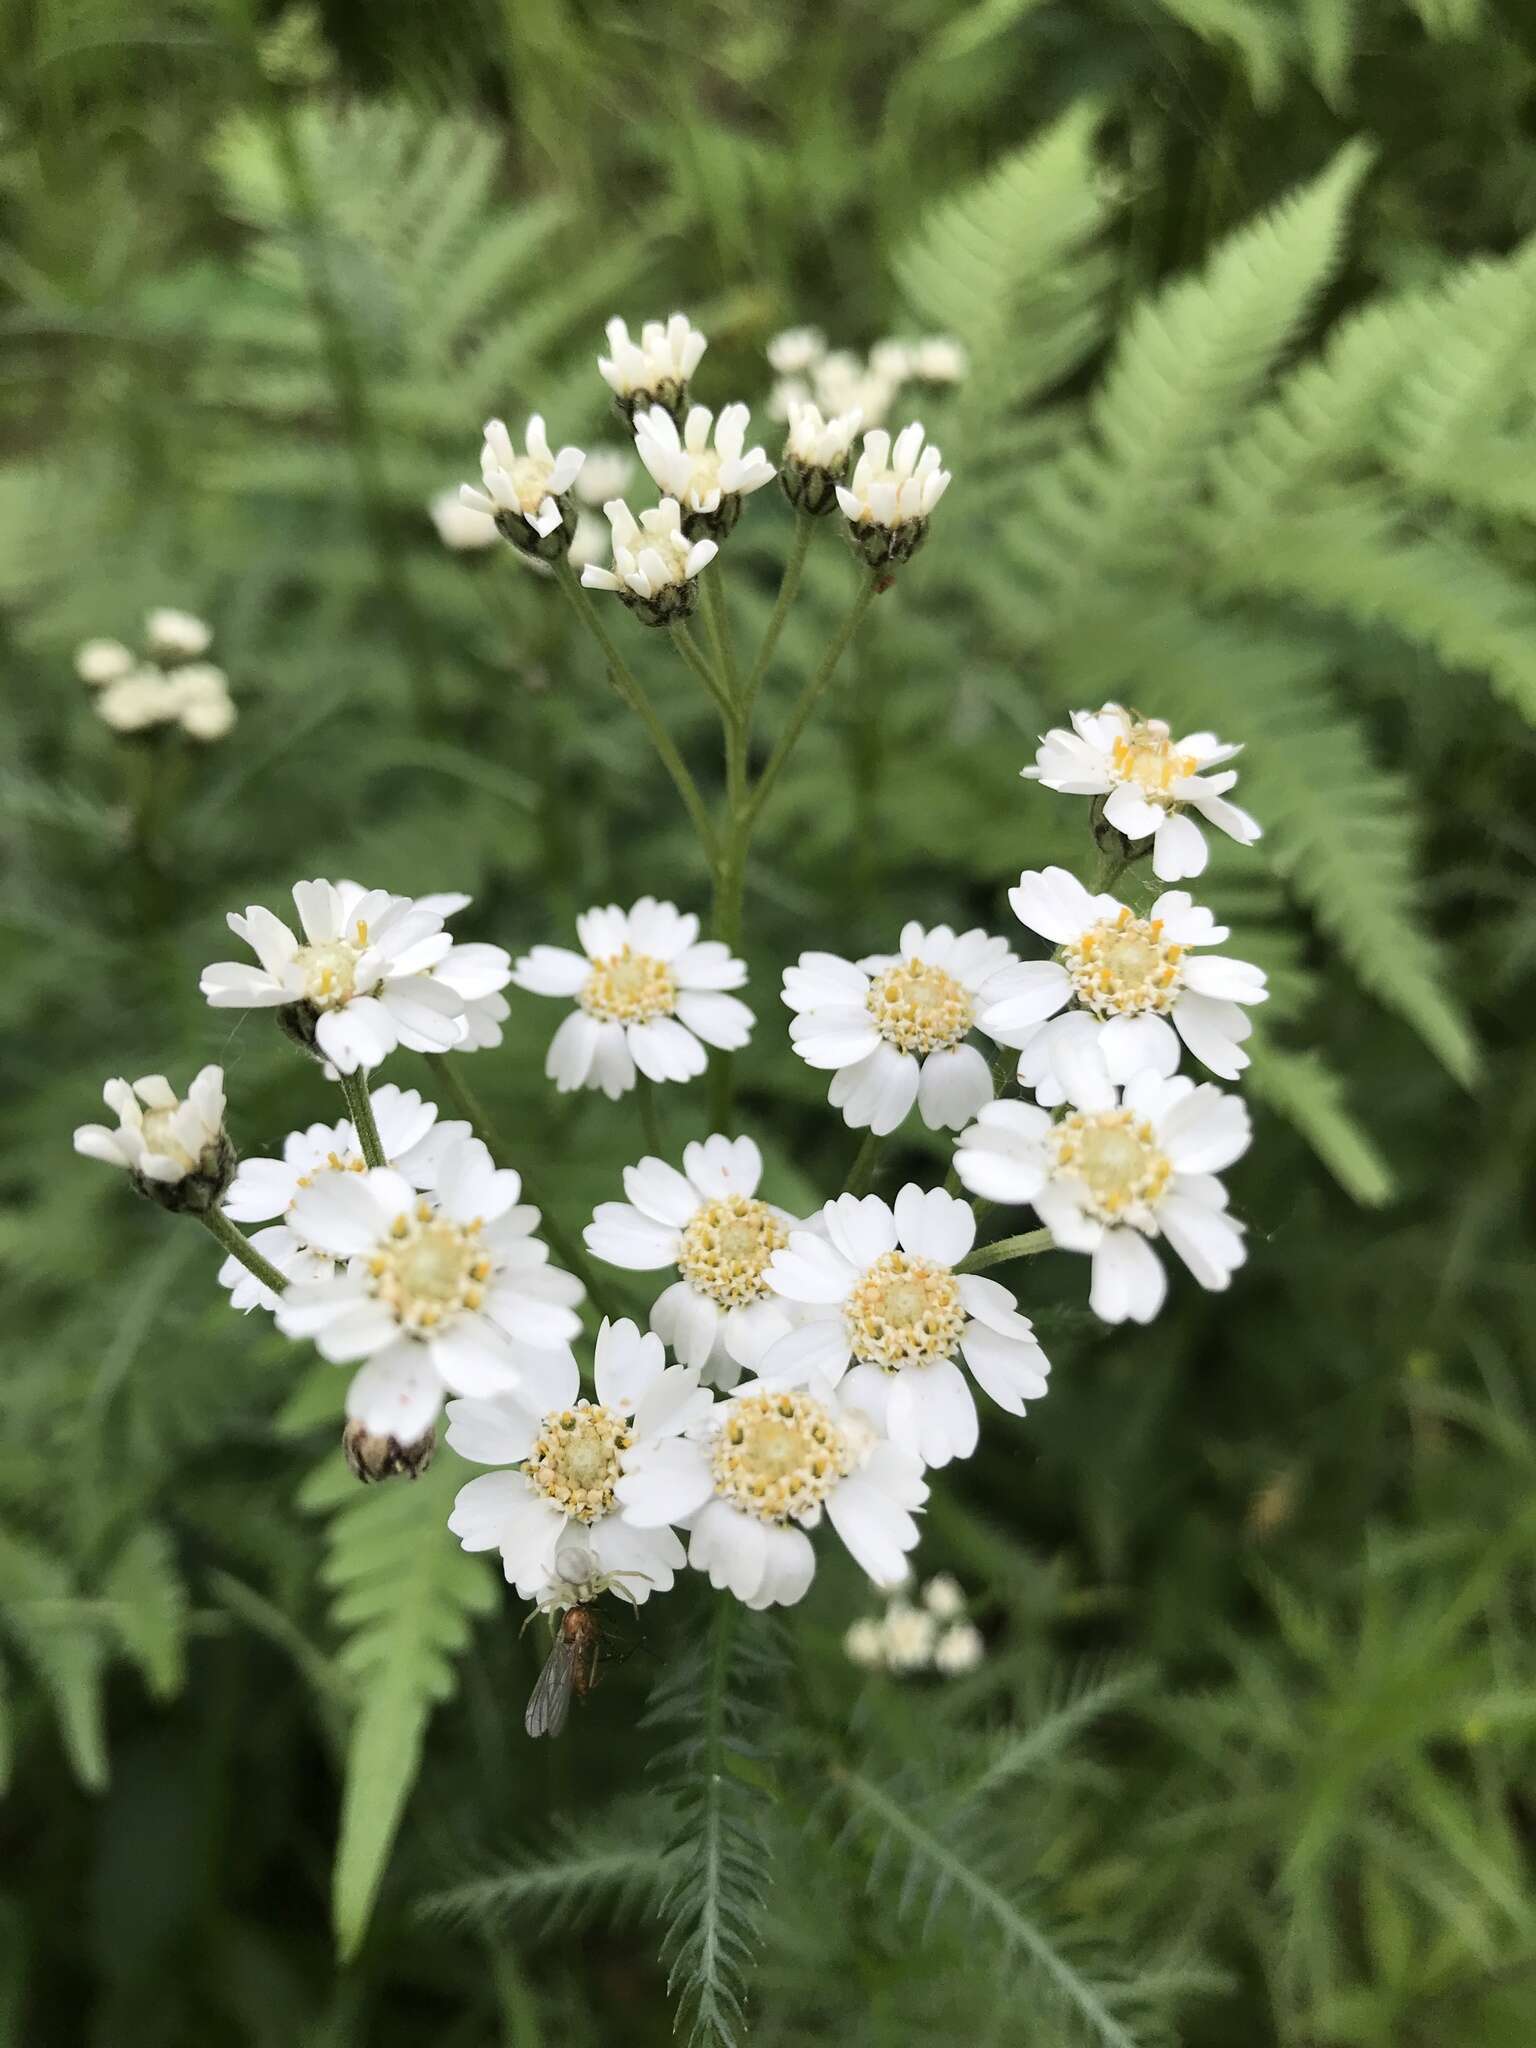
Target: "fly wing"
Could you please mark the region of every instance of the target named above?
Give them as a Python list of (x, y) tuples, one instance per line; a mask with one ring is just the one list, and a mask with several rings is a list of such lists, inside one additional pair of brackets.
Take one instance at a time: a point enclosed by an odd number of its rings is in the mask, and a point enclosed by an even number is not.
[(531, 1693), (525, 1714), (525, 1730), (530, 1737), (558, 1736), (566, 1725), (576, 1678), (580, 1647), (562, 1630), (557, 1633), (549, 1654)]

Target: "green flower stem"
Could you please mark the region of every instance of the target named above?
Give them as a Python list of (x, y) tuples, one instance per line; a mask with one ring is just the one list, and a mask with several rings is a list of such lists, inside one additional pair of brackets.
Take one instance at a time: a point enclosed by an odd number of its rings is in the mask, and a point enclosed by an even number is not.
[(649, 1153), (660, 1158), (665, 1158), (665, 1145), (656, 1087), (647, 1077), (640, 1074), (637, 1078), (637, 1096), (644, 1143)]
[(657, 753), (673, 781), (695, 827), (709, 867), (714, 868), (716, 856), (716, 837), (713, 823), (693, 777), (643, 689), (623, 659), (566, 556), (556, 564), (556, 579), (603, 653), (609, 680), (616, 692), (643, 723)]
[(1052, 1248), (1054, 1241), (1049, 1230), (1039, 1229), (976, 1248), (959, 1263), (955, 1270), (962, 1273), (978, 1273), (996, 1265), (1033, 1256)]
[[(587, 1289), (588, 1296), (601, 1315), (612, 1318), (616, 1311), (601, 1281), (595, 1275), (580, 1244), (568, 1236), (552, 1215), (537, 1183), (522, 1166), (518, 1168), (524, 1196), (541, 1211), (541, 1232), (565, 1268), (576, 1275)], [(424, 1054), (438, 1087), (500, 1161), (507, 1161), (507, 1148), (477, 1098), (462, 1079), (460, 1061), (449, 1054)]]
[(775, 786), (813, 712), (830, 683), (841, 658), (877, 591), (877, 579), (866, 574), (850, 609), (829, 644), (818, 667), (802, 689), (784, 729), (746, 805), (745, 828), (748, 833)]
[(740, 700), (740, 684), (730, 630), (725, 581), (721, 570), (717, 566), (712, 574), (701, 576), (700, 583), (703, 610), (714, 656), (716, 672), (732, 705), (738, 705)]
[(859, 1195), (867, 1192), (874, 1177), (880, 1140), (873, 1130), (866, 1130), (844, 1183), (842, 1192)]
[(746, 684), (742, 702), (743, 717), (750, 723), (758, 694), (797, 593), (810, 541), (817, 521), (803, 511), (797, 511), (794, 536), (783, 573), (774, 609)]
[(224, 1249), (242, 1263), (255, 1277), (276, 1294), (283, 1294), (288, 1284), (285, 1276), (251, 1245), (247, 1238), (220, 1209), (211, 1209), (200, 1214), (199, 1220)]
[(354, 1073), (340, 1075), (340, 1084), (346, 1101), (349, 1117), (354, 1126), (364, 1158), (369, 1167), (381, 1167), (387, 1165), (372, 1108), (366, 1072), (360, 1069)]
[(718, 668), (707, 661), (687, 625), (680, 621), (666, 629), (679, 654), (701, 683), (717, 707), (723, 720), (728, 724), (734, 720), (734, 708)]

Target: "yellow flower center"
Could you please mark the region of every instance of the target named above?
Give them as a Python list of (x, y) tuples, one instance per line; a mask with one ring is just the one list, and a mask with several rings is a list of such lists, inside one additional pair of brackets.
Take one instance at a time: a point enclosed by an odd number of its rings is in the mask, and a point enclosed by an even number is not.
[(1101, 1017), (1167, 1012), (1182, 991), (1184, 947), (1164, 938), (1162, 920), (1137, 918), (1124, 906), (1115, 917), (1096, 924), (1062, 949), (1062, 961), (1070, 976), (1077, 1001)]
[(924, 1054), (957, 1046), (972, 1026), (974, 1011), (971, 997), (961, 984), (944, 970), (913, 959), (890, 966), (875, 977), (867, 995), (867, 1006), (881, 1036), (904, 1052)]
[(517, 457), (507, 475), (522, 511), (530, 516), (536, 513), (544, 498), (549, 495), (548, 488), (550, 466), (538, 458), (525, 454)]
[(386, 1303), (407, 1333), (423, 1335), (442, 1327), (463, 1309), (478, 1310), (484, 1299), (484, 1283), (492, 1272), (492, 1262), (479, 1243), (480, 1222), (461, 1226), (440, 1215), (424, 1200), (410, 1213), (397, 1216), (387, 1237), (366, 1260), (374, 1295)]
[(763, 1275), (774, 1253), (788, 1244), (788, 1229), (765, 1202), (737, 1194), (705, 1203), (683, 1231), (678, 1265), (692, 1286), (724, 1308), (745, 1306), (769, 1294)]
[(303, 974), (303, 993), (306, 1000), (317, 1009), (338, 1008), (344, 1006), (357, 993), (356, 968), (364, 948), (344, 939), (300, 947), (295, 956), (295, 963)]
[(1148, 800), (1170, 805), (1177, 801), (1169, 794), (1174, 783), (1196, 772), (1199, 764), (1196, 756), (1175, 752), (1168, 724), (1159, 720), (1133, 723), (1128, 736), (1115, 739), (1113, 747), (1112, 768), (1117, 781), (1136, 785)]
[(665, 962), (627, 947), (605, 960), (595, 962), (579, 997), (581, 1007), (598, 1020), (637, 1024), (673, 1014), (678, 991), (670, 969)]
[(545, 1415), (540, 1433), (521, 1469), (532, 1485), (570, 1517), (589, 1524), (615, 1508), (614, 1484), (622, 1472), (622, 1456), (633, 1440), (626, 1420), (605, 1406), (582, 1399), (571, 1408)]
[(893, 1249), (874, 1262), (861, 1277), (846, 1303), (845, 1318), (851, 1348), (859, 1359), (893, 1373), (908, 1365), (926, 1365), (953, 1356), (967, 1319), (953, 1270)]
[(852, 1439), (823, 1404), (805, 1392), (759, 1392), (730, 1402), (715, 1435), (711, 1455), (715, 1494), (743, 1512), (769, 1522), (805, 1519), (816, 1512), (838, 1481), (852, 1470), (857, 1459)]
[(1057, 1171), (1077, 1178), (1087, 1190), (1086, 1208), (1104, 1222), (1124, 1221), (1135, 1211), (1154, 1204), (1164, 1192), (1172, 1175), (1172, 1164), (1158, 1146), (1152, 1126), (1126, 1107), (1097, 1113), (1071, 1112), (1056, 1124), (1050, 1137)]
[(174, 1120), (180, 1105), (175, 1108), (146, 1111), (143, 1117), (141, 1129), (143, 1141), (147, 1150), (173, 1159), (189, 1173), (197, 1169), (200, 1155), (190, 1154), (173, 1133)]

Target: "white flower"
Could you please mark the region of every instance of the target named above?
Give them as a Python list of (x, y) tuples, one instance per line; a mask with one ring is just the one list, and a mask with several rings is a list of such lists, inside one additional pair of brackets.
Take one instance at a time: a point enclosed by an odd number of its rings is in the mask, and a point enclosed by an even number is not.
[(592, 565), (599, 565), (608, 554), (610, 543), (610, 530), (601, 518), (582, 510), (578, 514), (569, 552), (569, 558), (573, 567), (581, 571)]
[(1100, 1080), (1122, 1084), (1143, 1070), (1170, 1075), (1179, 1065), (1180, 1042), (1222, 1079), (1234, 1079), (1250, 1063), (1241, 1045), (1253, 1028), (1242, 1007), (1267, 999), (1266, 975), (1255, 965), (1195, 950), (1221, 944), (1230, 933), (1183, 890), (1164, 891), (1141, 918), (1111, 895), (1093, 895), (1065, 868), (1024, 871), (1009, 900), (1022, 924), (1059, 947), (1056, 959), (1013, 964), (990, 982), (980, 1022), (998, 1041), (1021, 1049), (1019, 1075), (1047, 1107), (1078, 1098), (1081, 1063), (1087, 1061)]
[(149, 1075), (131, 1083), (117, 1077), (104, 1085), (103, 1100), (119, 1119), (118, 1129), (95, 1123), (76, 1128), (73, 1140), (75, 1152), (126, 1170), (147, 1181), (173, 1186), (193, 1175), (212, 1173), (226, 1145), (223, 1128), (225, 1101), (222, 1068), (208, 1064), (196, 1076), (184, 1100), (178, 1098), (163, 1075)]
[(179, 723), (193, 738), (210, 742), (226, 736), (236, 720), (236, 708), (229, 692), (227, 677), (223, 669), (212, 663), (193, 661), (176, 668), (167, 679), (175, 694)]
[(643, 512), (638, 523), (623, 500), (610, 501), (604, 508), (612, 530), (613, 569), (590, 564), (582, 569), (581, 580), (588, 587), (616, 591), (625, 602), (656, 622), (686, 616), (693, 608), (695, 578), (719, 553), (715, 541), (705, 538), (690, 542), (683, 532), (681, 508), (675, 499), (663, 498), (657, 506)]
[(880, 1586), (898, 1586), (906, 1576), (905, 1555), (919, 1540), (913, 1512), (928, 1493), (919, 1461), (882, 1438), (842, 1391), (824, 1385), (795, 1390), (744, 1382), (687, 1434), (633, 1455), (615, 1490), (627, 1520), (642, 1529), (670, 1523), (690, 1530), (688, 1562), (752, 1608), (793, 1604), (803, 1597), (814, 1575), (815, 1557), (807, 1531), (819, 1524), (823, 1511), (861, 1568)]
[(924, 427), (914, 421), (898, 435), (893, 445), (887, 431), (878, 428), (865, 435), (862, 450), (847, 486), (839, 485), (836, 496), (863, 557), (873, 568), (908, 559), (926, 535), (928, 520), (951, 481), (936, 446), (924, 447)]
[(486, 423), (481, 458), (483, 491), (467, 484), (459, 487), (463, 505), (501, 522), (499, 529), (522, 545), (519, 523), (526, 529), (529, 543), (545, 539), (561, 528), (563, 516), (558, 500), (572, 489), (585, 458), (583, 450), (569, 445), (552, 454), (541, 415), (530, 416), (526, 431), (527, 452), (519, 457), (503, 421), (494, 418)]
[[(221, 1206), (235, 1222), (267, 1224), (251, 1238), (256, 1248), (288, 1278), (328, 1278), (336, 1263), (327, 1253), (313, 1249), (293, 1223), (295, 1204), (303, 1190), (334, 1174), (362, 1175), (368, 1167), (351, 1121), (344, 1119), (332, 1124), (317, 1123), (286, 1137), (281, 1158), (252, 1157), (241, 1160)], [(433, 1187), (443, 1152), (473, 1134), (467, 1122), (439, 1122), (437, 1108), (416, 1092), (387, 1084), (372, 1092), (371, 1107), (386, 1162), (420, 1191)], [(276, 1308), (277, 1297), (231, 1255), (217, 1275), (236, 1309)]]
[(1204, 837), (1187, 810), (1193, 810), (1241, 844), (1251, 844), (1262, 835), (1258, 823), (1224, 796), (1237, 783), (1237, 772), (1205, 773), (1239, 754), (1241, 746), (1221, 743), (1212, 732), (1199, 732), (1175, 741), (1163, 720), (1140, 720), (1113, 702), (1097, 712), (1072, 712), (1072, 731), (1053, 727), (1041, 740), (1034, 764), (1020, 773), (1058, 792), (1107, 798), (1102, 811), (1106, 822), (1131, 842), (1153, 839), (1152, 869), (1161, 880), (1173, 881), (1201, 874), (1209, 856)]
[(797, 403), (790, 404), (788, 415), (789, 430), (785, 450), (786, 458), (808, 467), (836, 470), (845, 464), (862, 423), (862, 415), (857, 411), (824, 419), (815, 403)]
[(86, 641), (77, 648), (74, 659), (76, 674), (87, 684), (97, 687), (116, 681), (129, 674), (135, 667), (135, 656), (122, 642), (108, 638), (99, 638)]
[(887, 338), (875, 344), (869, 353), (869, 369), (875, 376), (896, 387), (907, 381), (913, 373), (913, 345), (898, 338)]
[(1216, 1175), (1244, 1154), (1252, 1137), (1248, 1113), (1241, 1099), (1184, 1077), (1142, 1073), (1118, 1096), (1109, 1089), (1100, 1106), (1078, 1107), (1054, 1119), (1040, 1107), (1012, 1101), (991, 1103), (959, 1141), (954, 1164), (965, 1187), (987, 1200), (1031, 1204), (1060, 1247), (1092, 1255), (1090, 1307), (1105, 1322), (1151, 1321), (1166, 1293), (1166, 1275), (1151, 1242), (1163, 1237), (1204, 1287), (1223, 1291), (1245, 1256), (1241, 1226), (1226, 1213), (1227, 1195)]
[(635, 463), (631, 449), (601, 443), (589, 450), (575, 485), (576, 494), (585, 506), (599, 510), (611, 499), (622, 497), (634, 475)]
[(955, 1359), (960, 1354), (981, 1388), (1012, 1415), (1046, 1392), (1049, 1364), (1011, 1292), (991, 1279), (955, 1271), (975, 1243), (975, 1218), (969, 1204), (943, 1191), (907, 1184), (891, 1206), (877, 1196), (841, 1195), (821, 1210), (822, 1232), (796, 1229), (768, 1266), (768, 1285), (799, 1310), (804, 1322), (770, 1349), (760, 1368), (763, 1379), (794, 1384), (807, 1374), (844, 1387), (856, 1404), (874, 1417), (894, 1444), (934, 1467), (973, 1453), (978, 1439), (978, 1416), (969, 1386)]
[(974, 1624), (964, 1620), (943, 1631), (935, 1647), (932, 1661), (935, 1669), (946, 1676), (962, 1675), (976, 1668), (982, 1661), (985, 1651), (984, 1639)]
[(922, 1588), (922, 1601), (928, 1612), (940, 1620), (952, 1620), (964, 1614), (965, 1601), (963, 1592), (957, 1581), (950, 1574), (937, 1574)]
[[(703, 515), (732, 510), (731, 503), (765, 486), (776, 474), (762, 447), (743, 448), (750, 414), (746, 404), (727, 405), (715, 421), (709, 409), (696, 405), (688, 410), (681, 435), (670, 413), (659, 405), (635, 414), (636, 448), (643, 465), (667, 498), (676, 499), (686, 515)], [(714, 427), (714, 446), (709, 446), (712, 423)]]
[(583, 1236), (589, 1252), (607, 1263), (635, 1271), (674, 1267), (679, 1276), (653, 1303), (649, 1324), (682, 1361), (728, 1389), (744, 1369), (755, 1370), (768, 1347), (792, 1328), (792, 1319), (767, 1284), (766, 1271), (773, 1253), (787, 1245), (794, 1218), (756, 1197), (763, 1167), (760, 1151), (751, 1138), (717, 1135), (685, 1146), (682, 1172), (652, 1156), (623, 1171), (628, 1203), (601, 1203)]
[(146, 641), (152, 655), (164, 659), (193, 659), (205, 653), (212, 641), (212, 630), (204, 621), (185, 611), (164, 607), (151, 610), (145, 620)]
[(593, 908), (576, 919), (582, 952), (540, 945), (518, 960), (512, 976), (517, 986), (539, 995), (576, 998), (577, 1007), (555, 1032), (544, 1071), (562, 1093), (585, 1086), (598, 1088), (615, 1101), (634, 1085), (637, 1070), (652, 1081), (689, 1080), (706, 1070), (705, 1045), (736, 1051), (747, 1043), (754, 1019), (746, 1004), (723, 992), (744, 986), (747, 967), (719, 941), (698, 942), (699, 919), (646, 895), (627, 912), (615, 905)]
[(292, 893), (304, 935), (302, 943), (276, 915), (258, 905), (228, 916), (227, 923), (256, 952), (260, 966), (220, 961), (204, 969), (199, 986), (212, 1007), (298, 1007), (312, 1026), (316, 1048), (344, 1074), (375, 1066), (401, 1043), (417, 1050), (444, 1051), (462, 1037), (464, 998), (434, 973), (452, 947), (440, 913), (384, 891), (318, 880), (295, 883)]
[(919, 381), (939, 384), (960, 382), (965, 378), (968, 366), (966, 351), (960, 341), (948, 336), (931, 336), (921, 340), (912, 347), (910, 359), (910, 374)]
[(772, 385), (764, 408), (768, 417), (778, 422), (787, 422), (796, 406), (810, 403), (814, 396), (811, 388), (801, 377), (781, 378)]
[(827, 355), (814, 371), (812, 396), (825, 414), (845, 414), (858, 411), (867, 426), (876, 427), (883, 424), (900, 388), (899, 383), (880, 373), (852, 352), (840, 351)]
[(766, 346), (765, 353), (770, 367), (781, 377), (801, 376), (820, 362), (826, 352), (826, 338), (820, 330), (812, 326), (786, 329), (770, 339)]
[(523, 1390), (543, 1405), (543, 1389), (564, 1384), (583, 1291), (574, 1277), (547, 1264), (547, 1248), (533, 1234), (540, 1212), (517, 1204), (522, 1185), (516, 1171), (496, 1169), (484, 1144), (469, 1137), (447, 1147), (437, 1160), (433, 1189), (423, 1192), (392, 1167), (327, 1174), (300, 1191), (289, 1214), (290, 1226), (309, 1248), (345, 1263), (326, 1277), (292, 1281), (277, 1306), (278, 1327), (288, 1336), (311, 1339), (332, 1363), (365, 1362), (348, 1387), (347, 1414), (373, 1432), (413, 1443), (433, 1424), (444, 1390), (477, 1397)]
[(641, 1335), (632, 1321), (604, 1321), (596, 1340), (594, 1376), (596, 1400), (583, 1399), (575, 1359), (568, 1358), (535, 1389), (449, 1403), (448, 1441), (453, 1449), (474, 1463), (515, 1468), (473, 1478), (459, 1491), (448, 1525), (467, 1551), (499, 1549), (506, 1578), (523, 1598), (557, 1605), (566, 1549), (578, 1537), (595, 1566), (583, 1576), (608, 1578), (636, 1605), (669, 1588), (685, 1561), (684, 1548), (670, 1526), (636, 1527), (617, 1512), (616, 1487), (635, 1463), (707, 1416), (712, 1398), (691, 1371), (667, 1367), (660, 1338)]
[(882, 1629), (884, 1657), (887, 1668), (893, 1672), (902, 1673), (929, 1668), (932, 1661), (938, 1626), (931, 1614), (898, 1597), (887, 1607)]
[(621, 404), (678, 403), (708, 344), (704, 335), (693, 328), (685, 315), (677, 312), (664, 324), (658, 321), (644, 322), (638, 344), (631, 341), (625, 321), (615, 317), (605, 326), (610, 355), (597, 359), (600, 373)]
[(139, 732), (174, 720), (180, 715), (181, 703), (175, 682), (156, 666), (145, 664), (104, 687), (95, 700), (96, 712), (108, 726), (121, 733)]
[(834, 1071), (828, 1099), (850, 1126), (885, 1135), (898, 1127), (917, 1100), (923, 1121), (931, 1129), (960, 1129), (993, 1094), (991, 1074), (984, 1055), (966, 1040), (973, 1028), (987, 1029), (981, 1020), (995, 975), (1015, 962), (1006, 942), (977, 928), (957, 936), (947, 925), (927, 930), (914, 921), (903, 926), (897, 954), (869, 956), (856, 963), (825, 952), (806, 952), (783, 976), (783, 1000), (796, 1014), (789, 1031), (797, 1053), (811, 1067)]
[(499, 541), (500, 535), (492, 513), (480, 511), (462, 500), (459, 487), (450, 487), (435, 495), (429, 502), (427, 509), (439, 538), (445, 546), (454, 551), (474, 551), (491, 547)]
[(864, 1616), (855, 1620), (846, 1631), (843, 1640), (844, 1652), (851, 1662), (863, 1669), (870, 1670), (883, 1668), (885, 1660), (885, 1639), (882, 1621), (874, 1616)]
[[(458, 1053), (497, 1047), (502, 1043), (502, 1027), (511, 1009), (502, 991), (512, 980), (512, 958), (505, 949), (488, 943), (455, 941), (428, 972), (462, 999), (461, 1026), (464, 1034), (455, 1048)], [(439, 913), (445, 920), (470, 906), (472, 898), (459, 892), (441, 892), (416, 899), (417, 908)]]

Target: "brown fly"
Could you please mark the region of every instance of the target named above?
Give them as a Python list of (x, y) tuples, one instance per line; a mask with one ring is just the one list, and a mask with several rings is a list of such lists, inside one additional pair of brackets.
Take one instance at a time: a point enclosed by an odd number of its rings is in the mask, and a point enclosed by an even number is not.
[(584, 1699), (596, 1683), (603, 1629), (594, 1607), (578, 1603), (563, 1610), (555, 1621), (553, 1644), (531, 1694), (525, 1714), (525, 1727), (529, 1737), (558, 1736), (565, 1727), (573, 1696)]

